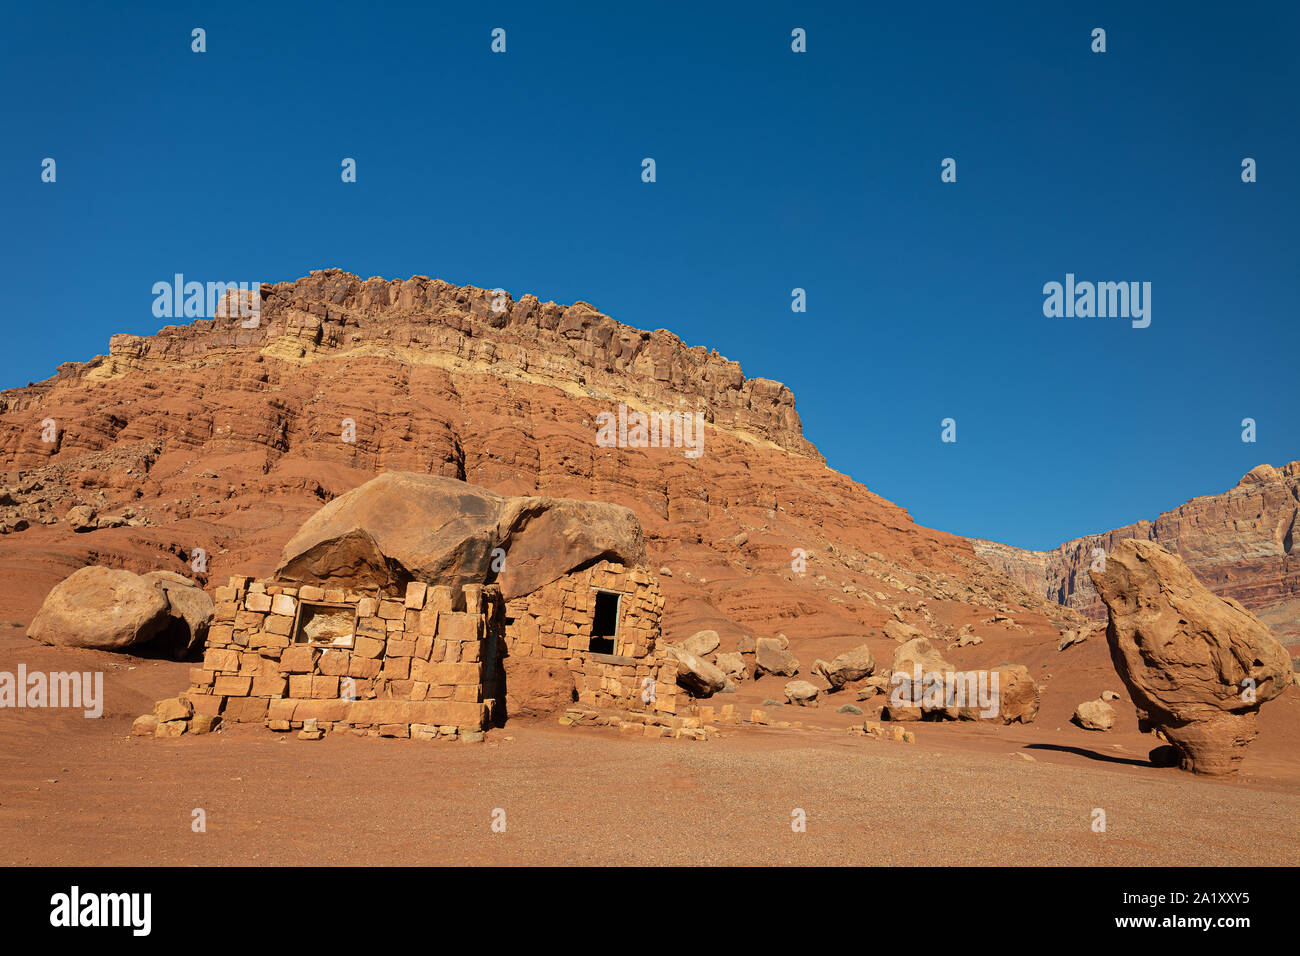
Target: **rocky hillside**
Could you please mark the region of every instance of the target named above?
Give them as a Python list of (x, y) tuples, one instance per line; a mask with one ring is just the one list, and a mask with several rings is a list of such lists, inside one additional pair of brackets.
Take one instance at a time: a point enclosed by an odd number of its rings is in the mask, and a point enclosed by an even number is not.
[(1235, 487), (1224, 493), (1197, 497), (1155, 519), (1069, 541), (1050, 551), (1028, 551), (988, 541), (973, 540), (974, 549), (983, 559), (1027, 589), (1095, 619), (1105, 619), (1105, 609), (1087, 574), (1096, 547), (1109, 553), (1119, 541), (1128, 538), (1153, 541), (1181, 556), (1197, 578), (1214, 592), (1235, 598), (1261, 618), (1284, 643), (1300, 643), (1300, 551), (1295, 550), (1300, 531), (1300, 460), (1278, 468), (1264, 463), (1245, 475)]
[[(0, 530), (0, 570), (16, 585), (6, 615), (28, 615), (56, 580), (90, 560), (135, 570), (187, 571), (196, 548), (208, 555), (203, 580), (271, 572), (282, 545), (321, 504), (388, 469), (447, 475), (507, 494), (540, 494), (611, 501), (631, 507), (642, 520), (651, 562), (663, 572), (670, 636), (712, 626), (730, 642), (743, 633), (786, 633), (793, 642), (816, 642), (877, 629), (892, 617), (947, 637), (966, 625), (1047, 639), (1078, 617), (1016, 585), (978, 559), (969, 541), (915, 525), (906, 511), (829, 468), (804, 436), (791, 391), (776, 381), (745, 378), (737, 364), (664, 331), (645, 332), (620, 324), (584, 302), (565, 307), (419, 277), (392, 281), (325, 270), (291, 283), (263, 285), (260, 324), (244, 329), (239, 318), (199, 319), (149, 336), (114, 335), (108, 355), (62, 365), (52, 379), (0, 393)], [(703, 413), (705, 444), (698, 458), (679, 447), (601, 447), (597, 416), (622, 404), (645, 411)]]

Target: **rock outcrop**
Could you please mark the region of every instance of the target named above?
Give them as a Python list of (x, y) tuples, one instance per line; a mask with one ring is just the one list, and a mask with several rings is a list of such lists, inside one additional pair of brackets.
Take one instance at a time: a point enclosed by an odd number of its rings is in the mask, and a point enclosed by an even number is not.
[(43, 644), (111, 651), (150, 651), (177, 659), (185, 658), (200, 646), (214, 611), (212, 601), (203, 591), (182, 577), (166, 571), (147, 575), (91, 565), (78, 570), (51, 589), (27, 631), (29, 637)]
[(1149, 540), (1178, 555), (1205, 586), (1217, 595), (1232, 597), (1254, 613), (1284, 642), (1300, 644), (1300, 461), (1277, 467), (1265, 464), (1256, 467), (1227, 492), (1195, 498), (1155, 519), (1069, 541), (1050, 551), (1029, 551), (989, 541), (971, 539), (977, 555), (1028, 590), (1101, 621), (1107, 612), (1088, 576), (1098, 552), (1108, 554), (1124, 539)]
[(1152, 542), (1130, 539), (1119, 543), (1109, 554), (1104, 571), (1092, 571), (1092, 579), (1109, 612), (1107, 639), (1112, 660), (1135, 705), (1146, 714), (1146, 723), (1154, 727), (1180, 752), (1183, 770), (1222, 776), (1236, 772), (1248, 746), (1257, 734), (1257, 714), (1260, 706), (1283, 692), (1293, 681), (1292, 658), (1257, 617), (1233, 599), (1217, 597), (1200, 583), (1181, 559)]

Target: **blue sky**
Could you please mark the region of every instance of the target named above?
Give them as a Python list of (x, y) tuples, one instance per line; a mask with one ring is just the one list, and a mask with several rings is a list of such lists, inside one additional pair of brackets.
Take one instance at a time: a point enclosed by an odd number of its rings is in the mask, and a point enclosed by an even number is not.
[[(151, 284), (171, 277), (278, 282), (336, 265), (365, 277), (425, 275), (568, 303), (580, 298), (636, 328), (665, 328), (792, 387), (807, 434), (833, 465), (937, 528), (1036, 548), (1127, 523), (1230, 486), (1255, 464), (1300, 459), (1300, 185), (1297, 111), (1300, 17), (1296, 4), (899, 4), (673, 4), (295, 5), (179, 2), (114, 9), (53, 3), (14, 6), (3, 31), (0, 272), (7, 295), (0, 387), (49, 377), (58, 363), (106, 352), (113, 332), (153, 333)], [(1080, 280), (1152, 282), (1152, 323), (1043, 317), (1043, 285), (1070, 272)], [(808, 313), (791, 314), (792, 288), (807, 289)], [(340, 182), (341, 158), (357, 159), (357, 183)], [(957, 159), (957, 183), (940, 183), (942, 158)], [(191, 53), (191, 28), (207, 30), (207, 53)], [(1241, 160), (1256, 158), (1259, 182), (1241, 182)], [(790, 51), (792, 28), (807, 30), (808, 53)], [(492, 28), (507, 30), (507, 53), (490, 52)], [(40, 182), (42, 158), (57, 160), (57, 183)], [(1107, 52), (1090, 52), (1092, 28), (1107, 29)], [(657, 183), (641, 182), (641, 159), (656, 159)], [(943, 418), (957, 419), (957, 442), (939, 440)], [(1244, 417), (1257, 419), (1258, 442), (1241, 442)]]

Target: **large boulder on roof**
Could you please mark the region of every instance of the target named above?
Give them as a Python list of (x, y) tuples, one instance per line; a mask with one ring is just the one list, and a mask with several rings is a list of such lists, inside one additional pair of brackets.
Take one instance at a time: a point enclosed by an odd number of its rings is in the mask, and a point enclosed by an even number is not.
[(496, 581), (506, 600), (529, 593), (574, 570), (604, 559), (637, 566), (645, 562), (645, 544), (639, 520), (629, 508), (607, 503), (545, 497), (506, 497), (455, 479), (414, 473), (386, 472), (330, 502), (309, 518), (283, 549), (276, 575), (280, 580), (324, 586), (392, 588), (413, 580), (461, 586)]

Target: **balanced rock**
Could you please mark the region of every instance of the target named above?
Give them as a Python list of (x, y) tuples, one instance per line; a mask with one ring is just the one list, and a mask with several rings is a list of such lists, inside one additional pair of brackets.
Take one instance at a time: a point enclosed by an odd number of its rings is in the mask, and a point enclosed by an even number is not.
[(1125, 539), (1108, 554), (1104, 568), (1090, 572), (1095, 587), (1108, 608), (1109, 620), (1106, 635), (1112, 661), (1136, 706), (1146, 712), (1146, 721), (1180, 752), (1182, 769), (1212, 775), (1235, 774), (1250, 742), (1258, 735), (1257, 716), (1261, 704), (1279, 695), (1294, 680), (1291, 657), (1262, 622), (1233, 599), (1216, 597), (1197, 580), (1180, 558), (1150, 541)]
[(530, 593), (573, 570), (606, 558), (630, 566), (645, 564), (645, 546), (640, 522), (629, 508), (607, 503), (544, 497), (505, 497), (455, 479), (408, 472), (386, 472), (329, 502), (304, 523), (282, 551), (276, 577), (281, 580), (331, 587), (392, 587), (411, 581), (437, 581), (459, 585), (498, 582), (506, 600)]

